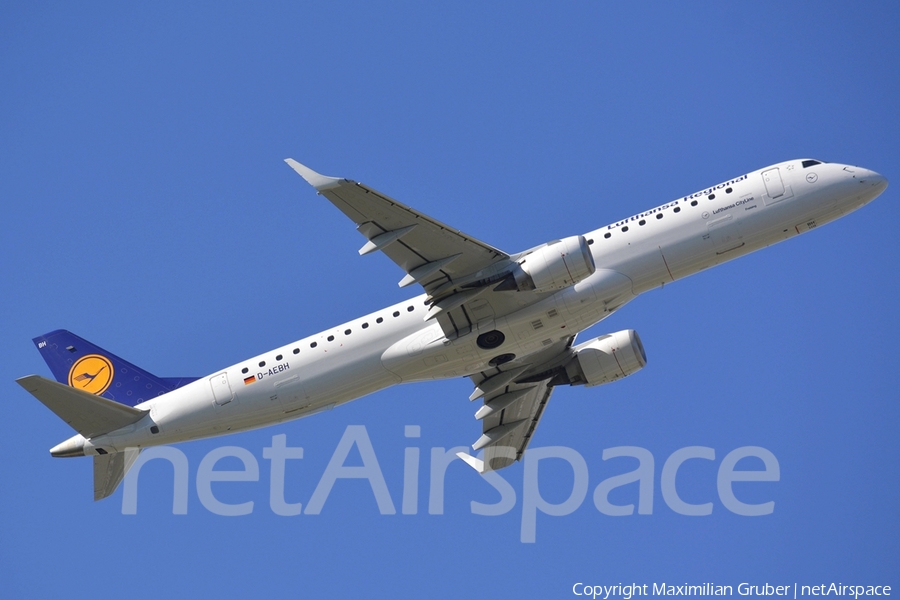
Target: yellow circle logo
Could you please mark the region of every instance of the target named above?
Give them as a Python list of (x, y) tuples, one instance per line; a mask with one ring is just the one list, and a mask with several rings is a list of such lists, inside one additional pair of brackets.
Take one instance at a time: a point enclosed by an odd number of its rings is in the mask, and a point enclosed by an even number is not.
[(78, 359), (70, 369), (68, 380), (70, 386), (95, 394), (101, 394), (108, 388), (112, 381), (114, 374), (113, 365), (108, 359), (100, 355), (92, 354)]

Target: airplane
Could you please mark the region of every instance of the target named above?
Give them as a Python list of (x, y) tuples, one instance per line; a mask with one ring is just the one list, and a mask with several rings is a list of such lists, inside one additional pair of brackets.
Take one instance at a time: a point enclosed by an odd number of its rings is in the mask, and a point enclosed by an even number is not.
[(475, 387), (469, 399), (482, 401), (475, 415), (483, 433), (472, 446), (483, 458), (460, 452), (458, 456), (479, 472), (501, 469), (523, 458), (555, 386), (596, 386), (622, 379), (645, 367), (647, 360), (642, 342), (634, 330), (617, 331), (576, 344), (576, 337), (644, 292), (809, 231), (857, 209), (879, 196), (888, 187), (886, 177), (865, 168), (810, 159), (790, 160), (747, 173), (597, 229), (510, 254), (456, 230), (362, 184), (346, 179), (324, 176), (289, 158), (288, 165), (354, 222), (366, 241), (358, 254), (384, 253), (406, 273), (398, 286), (420, 285), (422, 294), (201, 377), (160, 378), (67, 331), (58, 329), (33, 340), (57, 381), (31, 374), (16, 381), (78, 432), (49, 451), (53, 457), (93, 456), (94, 500), (111, 496), (142, 449), (258, 428), (318, 413), (399, 383), (469, 376)]

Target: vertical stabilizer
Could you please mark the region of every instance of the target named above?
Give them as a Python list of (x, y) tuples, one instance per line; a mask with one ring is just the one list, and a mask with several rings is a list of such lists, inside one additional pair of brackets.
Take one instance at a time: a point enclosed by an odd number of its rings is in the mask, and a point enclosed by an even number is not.
[(196, 378), (159, 378), (66, 330), (57, 330), (35, 338), (33, 341), (58, 382), (133, 407), (138, 404), (164, 394), (176, 388), (191, 382)]

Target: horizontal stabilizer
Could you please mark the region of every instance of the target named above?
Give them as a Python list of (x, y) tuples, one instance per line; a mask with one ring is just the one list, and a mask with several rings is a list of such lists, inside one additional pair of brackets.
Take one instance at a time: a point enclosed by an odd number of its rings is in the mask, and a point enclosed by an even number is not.
[(98, 501), (111, 495), (122, 481), (124, 477), (137, 458), (142, 449), (136, 448), (129, 448), (124, 451), (111, 454), (94, 456), (93, 465), (94, 491), (94, 500)]
[(34, 375), (30, 375), (16, 380), (23, 388), (34, 396), (85, 438), (89, 439), (121, 428), (134, 423), (141, 419), (148, 412), (140, 410)]

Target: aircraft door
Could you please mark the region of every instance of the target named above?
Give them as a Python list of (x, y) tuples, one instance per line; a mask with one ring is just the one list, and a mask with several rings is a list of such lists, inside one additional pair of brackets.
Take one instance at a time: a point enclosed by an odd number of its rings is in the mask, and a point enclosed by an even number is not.
[(777, 198), (783, 195), (785, 191), (784, 185), (780, 173), (780, 169), (776, 167), (763, 172), (762, 175), (769, 197), (773, 199)]
[(232, 401), (234, 397), (233, 392), (229, 384), (227, 372), (223, 372), (210, 378), (210, 382), (216, 404), (222, 406)]

